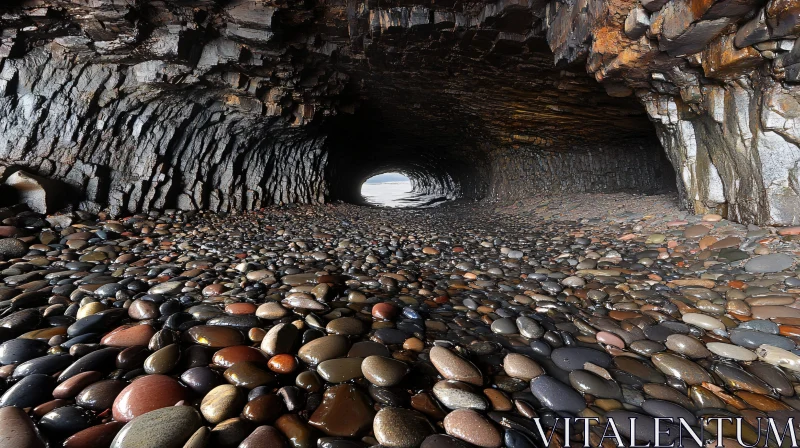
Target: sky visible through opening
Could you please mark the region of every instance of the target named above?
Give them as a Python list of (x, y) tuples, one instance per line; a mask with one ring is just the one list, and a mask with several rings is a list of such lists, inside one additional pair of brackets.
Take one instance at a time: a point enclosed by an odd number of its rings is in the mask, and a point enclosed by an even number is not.
[(412, 187), (411, 182), (408, 177), (400, 173), (384, 173), (370, 178), (362, 185), (361, 192), (362, 196), (370, 203), (375, 205), (387, 207), (399, 207), (409, 205), (407, 200), (411, 198)]

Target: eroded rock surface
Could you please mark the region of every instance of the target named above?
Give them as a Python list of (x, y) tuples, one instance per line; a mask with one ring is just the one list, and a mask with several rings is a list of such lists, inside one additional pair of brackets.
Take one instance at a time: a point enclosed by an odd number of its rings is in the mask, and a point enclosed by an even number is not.
[(658, 142), (673, 166), (684, 205), (699, 213), (716, 212), (736, 221), (787, 225), (799, 217), (798, 174), (800, 47), (796, 46), (800, 9), (793, 0), (745, 1), (647, 0), (581, 1), (509, 0), (456, 3), (350, 1), (325, 3), (242, 1), (93, 1), (23, 0), (0, 5), (0, 162), (64, 181), (86, 193), (81, 207), (118, 212), (162, 208), (229, 210), (250, 209), (273, 203), (358, 199), (358, 185), (369, 176), (390, 169), (406, 171), (419, 191), (440, 192), (452, 197), (521, 197), (546, 192), (657, 190), (671, 183), (672, 173)]

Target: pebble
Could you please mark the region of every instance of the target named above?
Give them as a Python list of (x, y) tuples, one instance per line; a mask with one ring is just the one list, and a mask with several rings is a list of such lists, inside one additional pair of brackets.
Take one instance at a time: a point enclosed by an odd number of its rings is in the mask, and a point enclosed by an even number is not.
[(187, 406), (172, 406), (151, 411), (139, 416), (128, 423), (118, 432), (111, 444), (111, 448), (180, 448), (200, 426), (202, 421), (200, 416), (194, 408)]
[(15, 407), (0, 407), (0, 446), (18, 448), (44, 448), (45, 444), (38, 437), (34, 423), (28, 415), (21, 408)]
[(480, 414), (470, 409), (458, 409), (448, 414), (444, 419), (443, 423), (445, 431), (450, 435), (482, 448), (499, 448), (502, 443), (501, 435), (495, 426)]
[[(718, 412), (746, 418), (794, 411), (800, 356), (795, 340), (800, 337), (799, 279), (793, 270), (797, 236), (788, 231), (752, 230), (718, 218), (612, 210), (607, 220), (544, 218), (547, 206), (526, 217), (499, 204), (488, 209), (466, 204), (447, 205), (430, 214), (332, 204), (324, 206), (286, 206), (228, 215), (168, 211), (134, 214), (111, 221), (76, 211), (55, 230), (48, 221), (21, 214), (4, 218), (2, 238), (17, 237), (21, 247), (15, 261), (0, 261), (0, 412), (0, 438), (8, 436), (6, 424), (30, 440), (13, 445), (79, 448), (120, 442), (124, 446), (257, 446), (345, 448), (379, 445), (389, 447), (538, 446), (529, 419), (564, 415), (638, 417), (646, 427), (655, 417), (680, 416), (689, 419)], [(31, 411), (20, 415), (15, 405)]]
[(431, 361), (441, 375), (448, 379), (461, 381), (476, 385), (483, 385), (483, 378), (481, 372), (473, 364), (447, 349), (443, 347), (435, 346), (430, 351), (430, 357)]
[(424, 441), (426, 437), (434, 433), (435, 429), (423, 414), (409, 409), (387, 407), (378, 411), (373, 420), (373, 431), (378, 442), (385, 447), (396, 448), (413, 448), (418, 446)]

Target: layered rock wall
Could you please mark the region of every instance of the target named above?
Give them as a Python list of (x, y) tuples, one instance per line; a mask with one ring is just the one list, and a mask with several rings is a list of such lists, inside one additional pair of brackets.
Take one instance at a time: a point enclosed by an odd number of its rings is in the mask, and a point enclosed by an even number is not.
[(288, 1), (66, 0), (20, 0), (0, 5), (0, 166), (20, 167), (62, 180), (87, 194), (81, 206), (120, 212), (168, 207), (236, 210), (283, 202), (317, 202), (333, 199), (356, 200), (358, 185), (369, 176), (392, 169), (407, 171), (420, 191), (471, 197), (508, 197), (565, 191), (659, 190), (671, 176), (664, 171), (662, 152), (673, 165), (684, 204), (696, 212), (716, 211), (743, 222), (787, 224), (798, 220), (798, 108), (800, 72), (800, 4), (792, 0), (506, 0), (463, 2), (332, 1), (321, 4)]

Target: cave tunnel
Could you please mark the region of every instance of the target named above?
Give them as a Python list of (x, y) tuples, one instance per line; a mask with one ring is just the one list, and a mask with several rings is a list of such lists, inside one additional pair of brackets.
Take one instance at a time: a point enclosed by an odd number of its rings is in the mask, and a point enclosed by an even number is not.
[[(741, 222), (793, 222), (798, 213), (792, 124), (773, 129), (778, 120), (750, 120), (750, 130), (728, 124), (747, 121), (745, 110), (768, 111), (778, 117), (792, 117), (800, 62), (785, 37), (768, 52), (770, 64), (782, 64), (768, 75), (762, 54), (751, 48), (731, 53), (730, 47), (762, 38), (746, 35), (753, 11), (744, 7), (722, 13), (712, 8), (690, 22), (658, 22), (668, 33), (647, 25), (653, 12), (639, 6), (595, 2), (588, 9), (572, 3), (537, 1), (525, 5), (505, 0), (470, 4), (389, 4), (273, 5), (237, 0), (188, 4), (175, 1), (118, 2), (102, 0), (83, 4), (13, 2), (0, 6), (0, 158), (3, 180), (19, 167), (86, 193), (74, 206), (94, 210), (108, 209), (114, 214), (169, 208), (239, 212), (275, 204), (341, 201), (364, 204), (359, 188), (368, 177), (393, 170), (408, 174), (416, 192), (448, 199), (510, 200), (547, 194), (628, 191), (647, 193), (676, 189), (683, 207), (695, 212), (718, 212)], [(698, 23), (713, 19), (731, 26), (709, 28), (703, 39), (678, 38)], [(682, 12), (668, 8), (670, 20)]]

